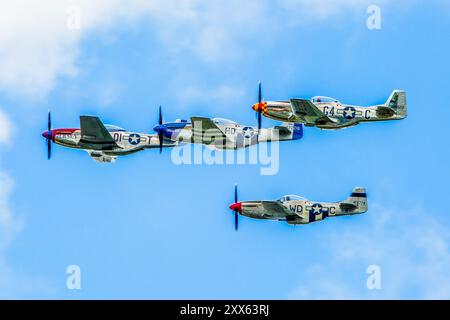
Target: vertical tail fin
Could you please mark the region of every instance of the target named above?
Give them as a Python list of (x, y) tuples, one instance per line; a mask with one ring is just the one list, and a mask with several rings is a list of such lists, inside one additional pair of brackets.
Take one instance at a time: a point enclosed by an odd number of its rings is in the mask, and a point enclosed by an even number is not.
[(385, 106), (394, 110), (395, 111), (398, 118), (405, 118), (407, 115), (407, 108), (406, 95), (405, 91), (399, 90), (394, 90), (388, 99), (385, 104)]
[(294, 123), (293, 128), (293, 135), (292, 139), (295, 140), (301, 139), (303, 136), (303, 125), (300, 123)]
[(357, 209), (355, 211), (362, 213), (367, 211), (368, 210), (367, 199), (366, 189), (361, 187), (355, 187), (352, 192), (352, 193), (349, 198), (348, 198), (343, 202), (356, 206)]

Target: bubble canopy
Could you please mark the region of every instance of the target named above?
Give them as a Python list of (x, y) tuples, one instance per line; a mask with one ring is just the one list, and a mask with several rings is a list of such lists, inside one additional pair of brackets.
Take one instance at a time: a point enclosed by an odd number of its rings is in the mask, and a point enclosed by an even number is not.
[(279, 199), (280, 202), (291, 201), (306, 201), (307, 199), (301, 196), (295, 195), (285, 195)]
[(104, 125), (107, 130), (111, 132), (115, 131), (119, 131), (123, 132), (126, 131), (126, 130), (120, 127), (114, 125), (106, 124)]
[(220, 118), (213, 118), (212, 121), (217, 124), (235, 124), (237, 123), (231, 120)]
[(312, 102), (325, 103), (338, 103), (340, 102), (336, 99), (324, 96), (316, 96), (311, 99)]

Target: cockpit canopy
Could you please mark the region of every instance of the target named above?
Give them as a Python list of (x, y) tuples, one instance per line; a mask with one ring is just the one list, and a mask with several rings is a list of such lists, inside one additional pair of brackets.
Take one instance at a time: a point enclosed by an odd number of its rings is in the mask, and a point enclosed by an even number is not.
[(110, 132), (125, 132), (126, 130), (117, 126), (108, 124), (106, 124), (104, 125), (106, 129)]
[(236, 122), (226, 119), (220, 118), (213, 118), (212, 121), (216, 124), (236, 124)]
[(311, 101), (315, 103), (339, 103), (339, 101), (333, 98), (328, 97), (324, 96), (316, 96), (312, 98)]
[(291, 201), (306, 201), (307, 199), (301, 196), (295, 195), (286, 195), (279, 199), (280, 202)]

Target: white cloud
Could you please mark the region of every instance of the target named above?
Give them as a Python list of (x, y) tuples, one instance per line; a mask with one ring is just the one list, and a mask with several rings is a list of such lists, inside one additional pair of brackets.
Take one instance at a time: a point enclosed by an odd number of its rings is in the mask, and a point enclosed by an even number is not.
[[(182, 1), (179, 6), (176, 1), (155, 1), (133, 0), (129, 1), (115, 0), (56, 0), (36, 1), (18, 0), (16, 1), (2, 1), (0, 5), (0, 88), (7, 92), (12, 92), (18, 96), (44, 97), (53, 87), (58, 77), (72, 77), (77, 75), (78, 71), (76, 62), (79, 54), (80, 41), (88, 34), (93, 31), (103, 31), (113, 28), (120, 28), (126, 25), (145, 14), (152, 12), (158, 17), (160, 13), (164, 15), (161, 19), (170, 18), (175, 20), (168, 21), (166, 25), (173, 25), (177, 19), (185, 19), (189, 14), (189, 8), (191, 1)], [(74, 7), (79, 8), (80, 16), (80, 29), (69, 28), (68, 24), (76, 13), (69, 9)]]
[[(98, 0), (94, 1), (84, 0), (56, 0), (36, 1), (19, 0), (15, 1), (3, 1), (0, 5), (0, 89), (20, 95), (36, 97), (43, 97), (54, 85), (56, 79), (61, 76), (75, 76), (77, 72), (76, 60), (78, 56), (79, 43), (83, 36), (95, 29), (105, 29), (116, 26), (126, 25), (135, 17), (139, 16), (140, 8), (146, 1)], [(74, 13), (70, 11), (71, 6), (77, 6), (80, 10), (81, 29), (72, 29), (67, 26)]]
[(21, 224), (20, 220), (16, 219), (12, 214), (9, 202), (10, 197), (14, 183), (12, 179), (9, 175), (5, 173), (0, 171), (0, 261), (1, 259), (1, 255), (8, 245), (12, 239), (13, 235), (21, 228)]
[[(6, 263), (4, 255), (14, 237), (22, 229), (22, 220), (18, 218), (13, 213), (10, 202), (12, 191), (14, 187), (14, 182), (10, 175), (2, 171), (0, 166), (0, 298), (13, 298), (17, 292), (26, 292), (31, 290), (30, 284), (35, 283), (30, 279), (23, 281), (22, 277), (17, 275)], [(12, 125), (4, 112), (0, 108), (0, 156), (3, 154), (4, 146), (9, 144), (11, 135)]]
[(11, 137), (12, 128), (12, 125), (5, 112), (1, 109), (0, 110), (0, 145), (8, 145)]
[(253, 42), (256, 47), (258, 38), (254, 36), (266, 22), (265, 20), (268, 16), (268, 2), (256, 0), (241, 1), (237, 0), (231, 0), (226, 2), (193, 0), (195, 1), (181, 1), (183, 5), (179, 6), (180, 1), (165, 1), (163, 5), (160, 3), (153, 18), (157, 21), (161, 37), (167, 48), (177, 53), (184, 52), (192, 53), (203, 61), (210, 63), (215, 63), (226, 59), (238, 57), (242, 52), (239, 45), (244, 43), (246, 47)]
[[(450, 234), (447, 228), (436, 218), (420, 206), (406, 209), (393, 209), (378, 205), (373, 205), (366, 217), (369, 226), (355, 231), (353, 227), (347, 227), (325, 235), (322, 239), (327, 245), (324, 249), (327, 263), (320, 266), (315, 265), (306, 271), (306, 276), (300, 278), (301, 284), (290, 293), (289, 297), (296, 299), (337, 299), (376, 298), (395, 299), (408, 298), (431, 299), (450, 299), (450, 293)], [(382, 290), (367, 290), (365, 282), (367, 278), (366, 268), (370, 265), (377, 265), (381, 267), (382, 281)]]
[[(9, 203), (10, 196), (14, 183), (10, 176), (2, 171), (0, 166), (0, 260), (1, 258), (1, 254), (3, 250), (9, 242), (14, 232), (17, 231), (19, 224), (16, 219), (13, 219)], [(4, 147), (10, 144), (11, 132), (13, 128), (12, 124), (4, 111), (0, 108), (0, 156), (4, 153)]]
[[(95, 32), (106, 34), (106, 39), (114, 30), (132, 27), (135, 23), (144, 19), (158, 30), (155, 35), (162, 44), (160, 48), (167, 55), (173, 54), (172, 61), (187, 54), (192, 56), (207, 64), (218, 64), (238, 58), (267, 45), (288, 27), (297, 24), (310, 25), (338, 15), (345, 19), (354, 18), (356, 13), (366, 17), (366, 7), (374, 2), (367, 0), (282, 0), (275, 2), (260, 0), (235, 0), (223, 1), (183, 0), (53, 0), (33, 1), (25, 0), (7, 1), (3, 0), (0, 4), (0, 90), (20, 96), (43, 98), (54, 86), (59, 77), (76, 77), (79, 73), (80, 45), (83, 39)], [(68, 10), (74, 6), (80, 9), (81, 30), (71, 29), (66, 26), (74, 13)], [(376, 4), (381, 6), (383, 11), (389, 5), (403, 6), (410, 5), (416, 1), (401, 1), (379, 0)], [(446, 2), (435, 0), (440, 5)]]
[[(360, 0), (332, 1), (328, 0), (315, 1), (309, 0), (294, 1), (285, 0), (276, 5), (267, 1), (251, 0), (247, 1), (233, 0), (224, 2), (193, 0), (127, 0), (55, 0), (37, 1), (17, 0), (15, 1), (2, 1), (0, 5), (0, 89), (20, 96), (43, 97), (51, 90), (59, 77), (74, 77), (79, 73), (77, 61), (79, 57), (80, 43), (85, 36), (93, 32), (106, 32), (120, 28), (128, 27), (141, 18), (146, 17), (150, 23), (155, 25), (158, 31), (157, 35), (164, 45), (163, 49), (174, 54), (189, 53), (206, 63), (216, 63), (237, 57), (246, 52), (241, 49), (244, 44), (247, 49), (250, 42), (256, 47), (273, 36), (267, 33), (282, 29), (285, 12), (297, 17), (300, 21), (304, 16), (323, 17), (341, 13), (347, 9), (360, 6), (368, 1)], [(70, 11), (73, 6), (80, 8), (80, 30), (68, 28), (68, 23), (76, 12)]]
[(14, 186), (14, 182), (10, 175), (4, 172), (0, 170), (0, 299), (7, 299), (20, 298), (37, 293), (52, 296), (55, 294), (54, 286), (49, 284), (47, 281), (36, 276), (31, 277), (17, 272), (6, 262), (5, 254), (14, 238), (23, 226), (23, 221), (14, 214), (11, 205), (11, 197)]
[[(281, 0), (284, 6), (289, 9), (296, 9), (297, 15), (313, 17), (322, 19), (341, 14), (346, 11), (350, 11), (357, 10), (365, 8), (374, 2), (370, 0), (342, 0), (338, 1), (332, 0), (322, 0), (318, 1), (312, 0)], [(380, 5), (380, 3), (384, 3), (388, 0), (380, 0), (382, 1), (377, 1), (377, 5)]]

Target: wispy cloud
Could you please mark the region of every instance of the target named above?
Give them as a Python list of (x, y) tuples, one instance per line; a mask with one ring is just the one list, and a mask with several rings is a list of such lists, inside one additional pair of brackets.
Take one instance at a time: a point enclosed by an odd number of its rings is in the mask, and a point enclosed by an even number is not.
[[(319, 1), (309, 0), (282, 0), (281, 2), (283, 6), (287, 9), (291, 10), (295, 10), (298, 16), (315, 18), (319, 19), (330, 18), (328, 17), (339, 15), (349, 11), (353, 12), (357, 10), (365, 9), (369, 5), (374, 3), (370, 0), (343, 0), (339, 1), (331, 0), (323, 0)], [(383, 0), (377, 1), (377, 5), (384, 4), (389, 0)]]
[[(15, 234), (19, 231), (21, 224), (13, 215), (10, 205), (10, 198), (14, 183), (12, 179), (9, 175), (2, 171), (0, 166), (0, 297), (6, 297), (6, 293), (13, 289), (10, 287), (12, 275), (9, 268), (6, 264), (4, 257), (5, 252), (12, 240)], [(4, 152), (5, 146), (9, 144), (12, 125), (6, 115), (5, 112), (0, 109), (0, 157)]]
[(16, 297), (16, 294), (23, 293), (23, 288), (30, 288), (32, 281), (22, 281), (22, 278), (15, 273), (7, 263), (5, 257), (5, 253), (14, 237), (20, 230), (22, 227), (22, 221), (13, 215), (10, 203), (10, 198), (14, 183), (13, 179), (7, 174), (1, 171), (0, 172), (0, 298), (11, 298)]
[[(79, 73), (78, 59), (82, 40), (94, 32), (107, 34), (114, 30), (131, 26), (145, 18), (147, 22), (157, 27), (157, 37), (166, 53), (189, 54), (206, 64), (211, 63), (215, 64), (240, 57), (251, 42), (256, 48), (275, 36), (287, 22), (285, 16), (291, 16), (301, 22), (306, 16), (314, 19), (337, 15), (352, 9), (364, 6), (369, 1), (359, 0), (333, 1), (329, 0), (314, 1), (308, 0), (283, 0), (276, 4), (268, 1), (251, 0), (243, 2), (238, 0), (224, 2), (192, 0), (155, 0), (151, 1), (139, 0), (124, 1), (120, 0), (55, 0), (37, 1), (18, 0), (11, 2), (2, 2), (0, 9), (0, 90), (17, 95), (38, 98), (44, 97), (54, 86), (59, 77), (76, 77)], [(78, 10), (79, 14), (80, 29), (69, 27), (71, 20)]]
[[(72, 77), (78, 74), (77, 62), (80, 42), (88, 33), (95, 31), (104, 31), (110, 28), (127, 26), (134, 19), (141, 15), (141, 8), (146, 6), (144, 1), (136, 0), (132, 1), (108, 0), (91, 1), (85, 0), (57, 0), (35, 1), (20, 0), (11, 2), (3, 1), (0, 6), (0, 89), (16, 95), (37, 98), (42, 98), (52, 89), (58, 77)], [(79, 12), (80, 28), (75, 28), (70, 23)]]
[(3, 145), (8, 145), (11, 138), (11, 134), (13, 127), (11, 122), (4, 111), (0, 108), (0, 146)]
[[(327, 244), (323, 248), (327, 261), (322, 265), (315, 265), (309, 268), (304, 276), (299, 278), (301, 283), (288, 295), (294, 299), (321, 299), (325, 298), (336, 299), (358, 299), (384, 298), (388, 299), (405, 298), (436, 299), (448, 299), (450, 295), (450, 275), (448, 271), (450, 267), (450, 232), (440, 224), (438, 219), (421, 206), (406, 208), (390, 208), (380, 205), (373, 205), (365, 218), (370, 219), (370, 224), (362, 230), (353, 230), (349, 226), (323, 236), (323, 242)], [(370, 265), (377, 265), (381, 268), (382, 280), (382, 290), (367, 290), (366, 285), (366, 268)]]
[(17, 274), (9, 265), (6, 260), (5, 255), (15, 237), (23, 229), (23, 220), (14, 213), (11, 204), (11, 198), (15, 183), (10, 174), (6, 173), (1, 166), (2, 157), (5, 153), (5, 146), (10, 145), (11, 132), (13, 127), (5, 112), (0, 109), (0, 298), (16, 298), (20, 296), (40, 289), (47, 290), (45, 283), (32, 278)]
[(20, 224), (13, 216), (11, 210), (9, 203), (9, 199), (11, 194), (14, 183), (11, 177), (5, 173), (0, 171), (0, 255), (7, 246), (12, 238), (13, 234), (18, 231)]

